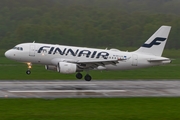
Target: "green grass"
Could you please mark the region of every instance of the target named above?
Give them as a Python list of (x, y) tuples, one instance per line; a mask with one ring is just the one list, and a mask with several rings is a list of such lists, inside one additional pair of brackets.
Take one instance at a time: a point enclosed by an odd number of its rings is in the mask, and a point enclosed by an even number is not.
[(56, 99), (52, 100), (40, 99), (0, 99), (0, 119), (3, 120), (176, 120), (180, 119), (180, 98), (85, 98), (83, 99)]

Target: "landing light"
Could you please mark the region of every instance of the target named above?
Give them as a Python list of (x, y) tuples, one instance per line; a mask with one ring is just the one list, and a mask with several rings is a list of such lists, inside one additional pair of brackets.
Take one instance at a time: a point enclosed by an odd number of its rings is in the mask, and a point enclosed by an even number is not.
[(28, 69), (31, 69), (32, 68), (32, 64), (31, 63), (27, 63), (28, 67)]
[(32, 63), (27, 63), (28, 66), (32, 65), (30, 64)]
[(31, 69), (32, 67), (33, 66), (28, 66), (28, 69)]

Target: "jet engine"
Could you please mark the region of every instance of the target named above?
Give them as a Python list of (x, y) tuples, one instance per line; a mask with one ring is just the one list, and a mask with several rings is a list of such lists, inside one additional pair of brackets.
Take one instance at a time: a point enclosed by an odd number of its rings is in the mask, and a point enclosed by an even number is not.
[(46, 70), (57, 71), (57, 67), (53, 65), (45, 65), (45, 68)]
[(57, 71), (60, 73), (69, 74), (75, 73), (77, 69), (77, 65), (72, 63), (63, 62), (59, 62), (57, 67)]

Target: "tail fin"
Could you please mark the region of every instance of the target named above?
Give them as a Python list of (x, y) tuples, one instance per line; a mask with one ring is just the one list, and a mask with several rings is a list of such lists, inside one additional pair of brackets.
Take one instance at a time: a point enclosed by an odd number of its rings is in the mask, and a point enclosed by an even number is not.
[(171, 27), (172, 26), (161, 26), (146, 42), (135, 52), (139, 52), (148, 54), (152, 54), (157, 56), (161, 56), (163, 51), (168, 37)]

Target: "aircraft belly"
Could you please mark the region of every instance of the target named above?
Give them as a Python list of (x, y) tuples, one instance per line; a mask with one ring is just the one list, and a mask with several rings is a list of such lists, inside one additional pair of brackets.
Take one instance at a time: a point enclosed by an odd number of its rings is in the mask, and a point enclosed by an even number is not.
[(132, 65), (126, 62), (127, 63), (121, 62), (117, 63), (119, 64), (113, 65), (106, 65), (106, 69), (109, 70), (122, 70), (131, 69), (132, 67)]

